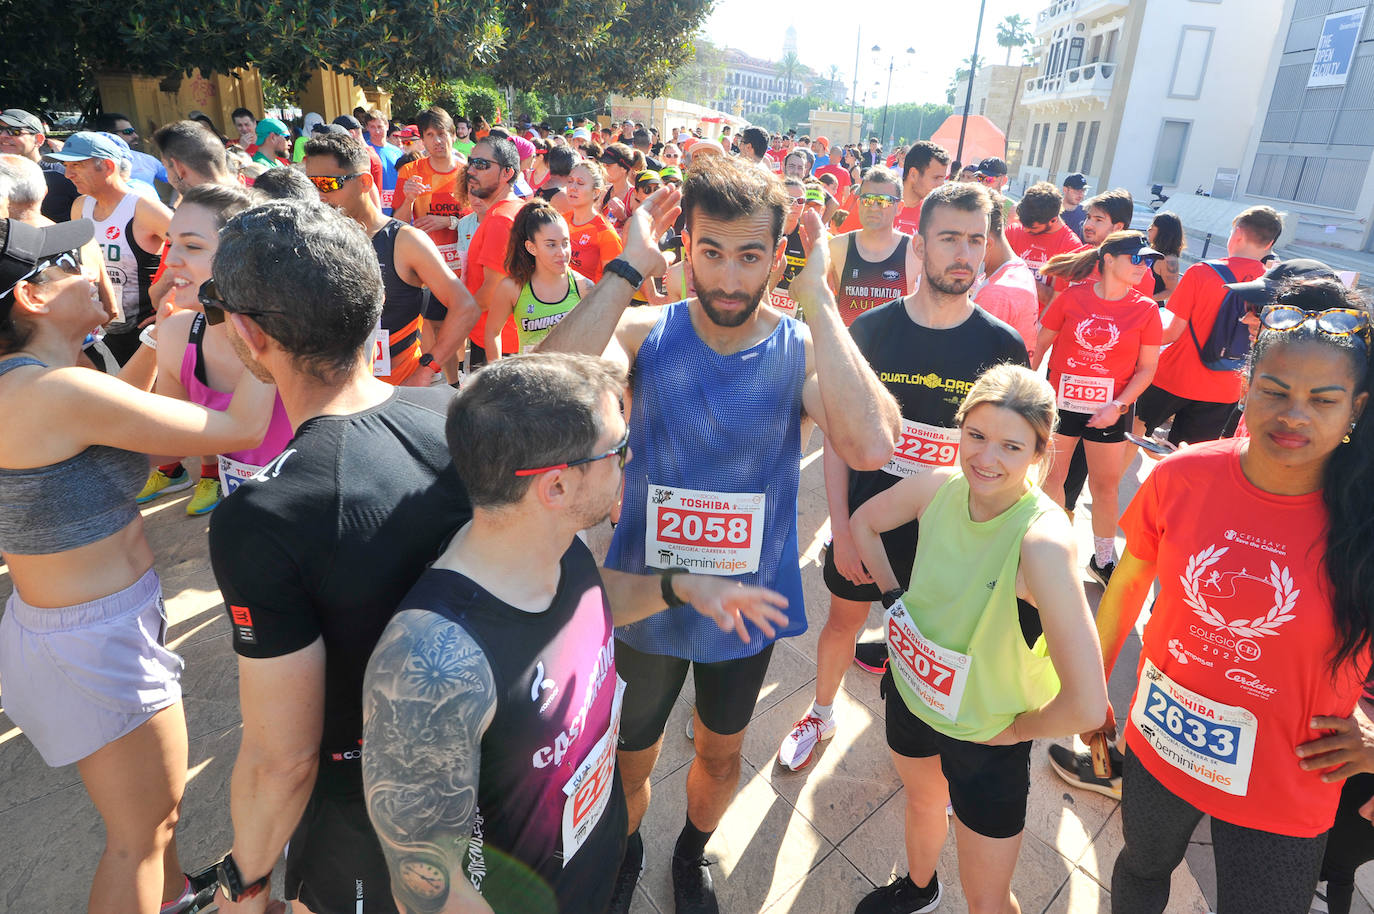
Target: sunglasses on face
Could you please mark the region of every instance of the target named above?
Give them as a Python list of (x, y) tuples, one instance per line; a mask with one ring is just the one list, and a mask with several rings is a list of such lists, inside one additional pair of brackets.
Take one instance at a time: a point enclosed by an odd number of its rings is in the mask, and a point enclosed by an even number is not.
[(1336, 336), (1355, 335), (1368, 345), (1370, 341), (1370, 325), (1368, 313), (1357, 309), (1337, 308), (1320, 311), (1308, 311), (1292, 305), (1275, 304), (1267, 307), (1261, 312), (1260, 319), (1262, 326), (1268, 329), (1282, 332), (1296, 329), (1310, 322), (1321, 332)]
[(117, 132), (125, 136), (132, 136), (137, 134), (136, 128), (132, 127), (122, 128), (117, 131)]
[(1143, 264), (1152, 269), (1159, 259), (1158, 255), (1151, 255), (1131, 254), (1130, 257), (1132, 265), (1138, 265)]
[(25, 135), (33, 135), (34, 132), (25, 128), (6, 126), (0, 126), (0, 135), (11, 137), (17, 137)]
[(20, 282), (27, 281), (34, 284), (40, 284), (44, 282), (42, 274), (49, 269), (56, 268), (69, 275), (83, 275), (83, 268), (80, 253), (75, 250), (60, 253), (37, 263), (29, 272), (22, 276), (7, 290), (0, 297), (4, 297), (11, 294)]
[(999, 180), (997, 176), (975, 174), (975, 178), (978, 183), (990, 186), (995, 184)]
[(340, 190), (347, 181), (359, 177), (361, 173), (335, 176), (330, 175), (310, 176), (309, 179), (320, 193), (330, 193)]
[(218, 291), (215, 280), (211, 278), (202, 283), (198, 293), (198, 300), (201, 305), (208, 324), (215, 325), (224, 323), (226, 313), (234, 313), (256, 318), (265, 315), (283, 313), (279, 311), (255, 311), (230, 308), (223, 297)]
[(887, 208), (895, 204), (898, 198), (894, 195), (886, 194), (867, 193), (860, 195), (859, 199), (862, 204), (882, 208)]
[(618, 468), (623, 470), (626, 464), (629, 450), (629, 431), (627, 427), (625, 435), (619, 443), (612, 449), (603, 453), (554, 465), (536, 468), (515, 470), (514, 475), (518, 477), (527, 477), (584, 464), (588, 464), (612, 457), (618, 457)]
[(493, 160), (474, 156), (467, 159), (469, 170), (481, 172), (489, 169), (498, 164)]

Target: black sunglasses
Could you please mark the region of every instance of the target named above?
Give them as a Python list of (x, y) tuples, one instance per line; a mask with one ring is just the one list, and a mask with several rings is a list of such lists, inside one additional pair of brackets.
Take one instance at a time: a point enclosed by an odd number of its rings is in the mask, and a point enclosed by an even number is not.
[(259, 317), (265, 315), (279, 315), (284, 312), (273, 310), (244, 310), (228, 307), (227, 303), (217, 288), (215, 281), (212, 277), (201, 284), (198, 294), (198, 300), (201, 305), (208, 324), (215, 325), (225, 322), (225, 313), (234, 313), (251, 317)]
[(497, 165), (496, 161), (480, 157), (473, 156), (468, 158), (467, 162), (469, 170), (484, 171), (492, 167)]
[(518, 477), (531, 476), (584, 464), (588, 464), (612, 457), (618, 457), (618, 465), (621, 470), (626, 466), (629, 448), (629, 432), (628, 427), (624, 438), (612, 449), (603, 453), (558, 464), (536, 468), (516, 470), (514, 475)]
[(18, 278), (10, 288), (0, 294), (0, 298), (9, 296), (20, 283), (26, 281), (35, 284), (40, 284), (44, 282), (42, 274), (49, 269), (56, 268), (72, 276), (84, 274), (80, 252), (75, 249), (57, 254), (38, 262), (35, 266), (24, 275)]

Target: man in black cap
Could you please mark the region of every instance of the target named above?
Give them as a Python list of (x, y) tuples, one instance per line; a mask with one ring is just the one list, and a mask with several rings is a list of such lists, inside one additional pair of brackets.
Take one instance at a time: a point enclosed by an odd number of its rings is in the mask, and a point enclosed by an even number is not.
[(1085, 176), (1081, 173), (1072, 173), (1065, 178), (1062, 185), (1062, 199), (1061, 221), (1066, 225), (1081, 239), (1083, 238), (1083, 225), (1088, 213), (1082, 205), (1088, 186)]
[(79, 195), (75, 186), (65, 175), (64, 168), (60, 163), (43, 161), (42, 150), (46, 139), (44, 127), (38, 117), (25, 110), (13, 108), (0, 112), (0, 154), (16, 154), (38, 163), (44, 172), (47, 190), (41, 209), (43, 216), (55, 222), (68, 221), (71, 217), (71, 206)]
[(1000, 191), (1006, 186), (1008, 171), (1006, 163), (1003, 159), (994, 156), (982, 159), (975, 167), (976, 180), (991, 190)]

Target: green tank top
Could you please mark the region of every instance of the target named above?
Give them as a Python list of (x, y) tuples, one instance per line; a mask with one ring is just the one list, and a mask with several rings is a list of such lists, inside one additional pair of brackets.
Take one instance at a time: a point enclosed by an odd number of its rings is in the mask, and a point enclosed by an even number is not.
[(560, 301), (552, 303), (544, 302), (535, 295), (531, 283), (526, 283), (520, 293), (515, 308), (515, 315), (519, 344), (521, 353), (528, 353), (547, 336), (553, 327), (581, 301), (574, 271), (569, 269), (567, 273), (568, 291)]
[(975, 523), (968, 514), (968, 481), (960, 473), (941, 486), (923, 515), (911, 587), (887, 615), (885, 627), (894, 682), (910, 711), (940, 733), (965, 741), (984, 741), (1005, 729), (1019, 713), (1042, 706), (1057, 694), (1061, 684), (1050, 660), (1043, 635), (1028, 649), (1019, 620), (1015, 585), (1022, 539), (1033, 522), (1047, 512), (1061, 509), (1036, 485), (1007, 510), (989, 521)]

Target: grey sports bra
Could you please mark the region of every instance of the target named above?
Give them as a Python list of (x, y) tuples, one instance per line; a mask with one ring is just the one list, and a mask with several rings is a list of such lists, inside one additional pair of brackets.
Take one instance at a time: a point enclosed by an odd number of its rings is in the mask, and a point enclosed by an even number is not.
[[(150, 463), (144, 454), (95, 444), (64, 461), (41, 467), (18, 469), (0, 468), (0, 552), (21, 555), (51, 554), (71, 550), (103, 539), (123, 529), (137, 514), (135, 498), (147, 478)], [(0, 361), (0, 376), (26, 365), (44, 365), (39, 359), (23, 356)]]

